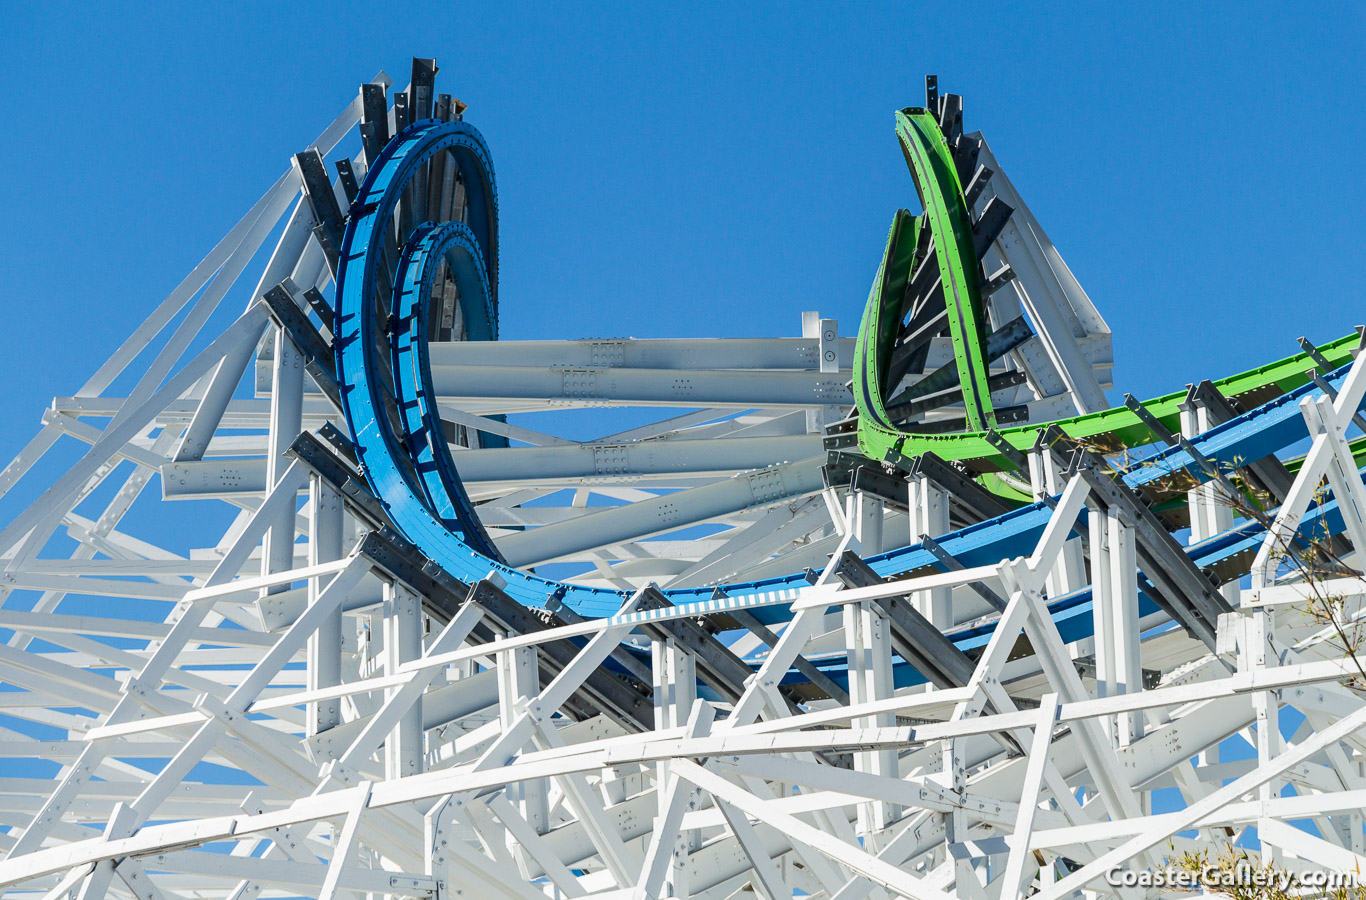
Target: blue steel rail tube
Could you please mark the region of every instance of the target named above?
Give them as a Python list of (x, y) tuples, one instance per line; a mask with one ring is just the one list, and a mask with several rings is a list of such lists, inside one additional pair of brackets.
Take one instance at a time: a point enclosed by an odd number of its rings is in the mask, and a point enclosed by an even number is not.
[[(444, 258), (455, 280), (471, 339), (497, 339), (497, 193), (490, 153), (480, 133), (468, 123), (426, 119), (411, 124), (388, 143), (368, 171), (347, 219), (337, 280), (335, 359), (347, 422), (369, 485), (403, 535), (455, 577), (472, 582), (497, 572), (506, 582), (506, 593), (529, 607), (543, 607), (553, 595), (581, 616), (600, 617), (614, 614), (624, 598), (621, 592), (552, 581), (503, 564), (463, 487), (440, 427), (427, 352), (428, 320), (434, 271)], [(465, 223), (421, 223), (401, 250), (390, 297), (380, 295), (387, 271), (384, 242), (398, 202), (420, 167), (442, 152), (450, 155), (465, 182), (469, 208)], [(1306, 434), (1298, 401), (1319, 391), (1310, 383), (1192, 439), (1190, 444), (1218, 466), (1260, 458), (1299, 441)], [(937, 538), (943, 549), (967, 566), (985, 565), (1030, 552), (1052, 513), (1045, 503), (1035, 503)], [(764, 594), (768, 603), (751, 610), (765, 624), (788, 621), (788, 603), (808, 583), (803, 572), (776, 578), (717, 586), (732, 599)], [(1121, 475), (1132, 488), (1181, 472), (1203, 481), (1201, 469), (1183, 448), (1171, 447)], [(1200, 566), (1207, 566), (1258, 543), (1262, 527), (1253, 521), (1187, 549)], [(1090, 592), (1085, 590), (1049, 601), (1064, 640), (1076, 640), (1091, 634)], [(939, 567), (931, 554), (918, 544), (867, 558), (868, 564), (882, 577)], [(1341, 530), (1334, 501), (1316, 507), (1301, 525), (1303, 533)], [(664, 591), (675, 606), (694, 604), (705, 614), (714, 587)], [(956, 629), (949, 635), (962, 650), (985, 643), (991, 624)], [(925, 680), (914, 668), (898, 661), (895, 680), (900, 687)], [(820, 663), (841, 680), (842, 657)], [(1346, 374), (1346, 366), (1325, 376), (1329, 384), (1338, 385)], [(1143, 597), (1141, 614), (1157, 612), (1156, 604)]]

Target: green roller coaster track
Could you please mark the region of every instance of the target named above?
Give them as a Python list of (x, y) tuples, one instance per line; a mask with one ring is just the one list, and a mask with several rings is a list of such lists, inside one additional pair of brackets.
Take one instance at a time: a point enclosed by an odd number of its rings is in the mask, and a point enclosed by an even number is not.
[[(980, 291), (980, 262), (974, 248), (969, 208), (942, 129), (928, 109), (910, 108), (896, 113), (896, 130), (925, 213), (917, 217), (902, 209), (896, 213), (859, 329), (853, 373), (859, 451), (871, 459), (890, 462), (931, 451), (947, 461), (970, 461), (977, 470), (987, 472), (1012, 468), (992, 439), (996, 419), (991, 403), (985, 333), (986, 318)], [(916, 252), (928, 227), (942, 282), (958, 382), (962, 391), (968, 431), (954, 434), (923, 433), (897, 426), (884, 393), (903, 312), (902, 303), (912, 273), (921, 261)], [(1224, 396), (1261, 402), (1307, 383), (1307, 372), (1324, 360), (1333, 367), (1349, 363), (1360, 336), (1354, 333), (1317, 348), (1320, 361), (1305, 352), (1212, 382)], [(1069, 437), (1115, 450), (1147, 444), (1160, 439), (1130, 408), (1118, 407), (1053, 422)], [(1174, 433), (1179, 431), (1180, 406), (1187, 392), (1178, 391), (1144, 402), (1146, 410)], [(1025, 452), (1035, 444), (1042, 422), (996, 431), (1008, 445)], [(1017, 494), (989, 477), (987, 483), (1002, 494)], [(915, 384), (896, 399), (917, 396)], [(1353, 448), (1366, 453), (1365, 442)]]
[(943, 287), (953, 349), (969, 427), (978, 431), (995, 424), (988, 385), (985, 352), (985, 318), (978, 281), (979, 267), (973, 245), (971, 220), (959, 175), (939, 125), (927, 109), (911, 108), (896, 113), (897, 133), (908, 164), (913, 173), (931, 235)]

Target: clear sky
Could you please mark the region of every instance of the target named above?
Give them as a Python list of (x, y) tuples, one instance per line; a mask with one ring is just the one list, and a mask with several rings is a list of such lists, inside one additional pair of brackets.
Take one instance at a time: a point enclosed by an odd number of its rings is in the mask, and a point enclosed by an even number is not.
[(922, 102), (924, 74), (939, 74), (941, 89), (966, 95), (966, 128), (981, 131), (1115, 332), (1116, 384), (1144, 396), (1288, 355), (1301, 333), (1323, 342), (1366, 320), (1358, 264), (1366, 190), (1355, 161), (1366, 136), (1360, 113), (1366, 29), (1361, 6), (1269, 4), (1070, 5), (878, 4), (429, 4), (328, 2), (311, 9), (283, 3), (90, 5), (6, 4), (0, 12), (0, 53), (8, 72), (0, 166), (10, 180), (0, 224), (1, 355), (6, 373), (0, 455), (7, 461), (34, 431), (53, 394), (70, 394), (257, 198), (289, 162), (380, 68), (404, 85), (412, 55), (438, 59), (438, 88), (461, 97), (493, 149), (501, 200), (503, 336), (510, 338), (795, 335), (804, 308), (839, 317), (843, 334), (854, 333), (893, 211), (916, 201), (893, 131), (893, 110)]
[[(965, 128), (980, 130), (1114, 331), (1116, 386), (1144, 397), (1290, 355), (1300, 334), (1322, 343), (1366, 321), (1360, 265), (1366, 187), (1356, 161), (1366, 141), (1361, 109), (1366, 90), (1366, 8), (1359, 4), (813, 4), (427, 4), (336, 0), (309, 8), (293, 3), (0, 4), (0, 58), (6, 66), (0, 168), (8, 180), (0, 223), (0, 358), (6, 378), (0, 394), (0, 467), (30, 439), (51, 396), (72, 394), (378, 69), (406, 84), (412, 55), (438, 59), (438, 89), (461, 97), (492, 148), (500, 191), (502, 336), (510, 338), (798, 335), (801, 310), (817, 309), (854, 334), (894, 210), (917, 203), (893, 130), (893, 110), (923, 102), (923, 75), (937, 73), (942, 90), (965, 95)], [(23, 507), (43, 477), (8, 498)]]

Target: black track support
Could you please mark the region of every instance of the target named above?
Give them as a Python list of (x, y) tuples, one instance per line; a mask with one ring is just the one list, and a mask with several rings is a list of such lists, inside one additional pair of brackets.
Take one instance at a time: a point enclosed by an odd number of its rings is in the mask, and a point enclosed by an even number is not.
[[(939, 688), (962, 687), (970, 681), (976, 664), (935, 627), (904, 597), (878, 598), (872, 602), (888, 620), (893, 650)], [(851, 551), (845, 551), (839, 559), (834, 574), (851, 589), (885, 583), (864, 561)]]
[(335, 192), (320, 152), (314, 147), (294, 155), (294, 161), (301, 178), (304, 192), (317, 223), (324, 228), (335, 247), (341, 246), (344, 229), (344, 217), (337, 201)]
[[(477, 626), (472, 636), (482, 642), (492, 642), (507, 633), (529, 634), (568, 624), (553, 613), (531, 610), (515, 600), (490, 581), (484, 579), (471, 587), (450, 575), (387, 525), (362, 537), (357, 550), (395, 578), (412, 587), (422, 596), (424, 609), (439, 622), (448, 623), (466, 603), (477, 603), (488, 618)], [(632, 732), (653, 728), (653, 705), (649, 689), (622, 678), (601, 667), (587, 678), (566, 706), (578, 720), (603, 713)], [(580, 648), (566, 638), (536, 645), (542, 686), (570, 665)]]
[[(813, 686), (824, 692), (831, 698), (842, 704), (849, 704), (849, 694), (808, 660), (804, 656), (798, 655), (792, 666), (810, 680)], [(775, 633), (746, 610), (731, 610), (728, 614), (739, 624), (748, 630), (771, 648), (777, 645), (779, 638)]]
[(413, 58), (412, 63), (411, 78), (407, 102), (412, 122), (433, 117), (434, 93), (434, 82), (438, 70), (434, 59)]
[(388, 104), (385, 87), (379, 83), (361, 84), (360, 91), (362, 110), (360, 129), (364, 154), (367, 166), (372, 164), (389, 140), (388, 117)]
[[(901, 405), (917, 398), (949, 389), (960, 383), (956, 362), (950, 361), (907, 388), (888, 402), (888, 408)], [(986, 363), (994, 362), (1032, 337), (1033, 333), (1024, 317), (1020, 316), (992, 332), (987, 339), (985, 349)]]
[[(638, 630), (656, 640), (674, 639), (678, 646), (694, 656), (698, 678), (729, 701), (736, 703), (744, 693), (747, 679), (753, 674), (753, 670), (697, 621), (686, 619), (666, 620), (639, 625)], [(662, 592), (652, 586), (645, 588), (640, 609), (671, 608), (673, 605)]]
[(1131, 394), (1125, 393), (1124, 398), (1125, 405), (1158, 439), (1170, 446), (1175, 446), (1178, 442), (1177, 436), (1171, 431), (1139, 401)]
[(1192, 635), (1214, 651), (1218, 616), (1233, 611), (1215, 582), (1195, 564), (1164, 526), (1155, 513), (1126, 485), (1110, 473), (1105, 462), (1088, 451), (1078, 450), (1073, 457), (1074, 469), (1089, 486), (1095, 510), (1114, 510), (1133, 527), (1139, 567), (1151, 588), (1146, 592)]
[(939, 124), (944, 137), (947, 143), (952, 146), (962, 133), (963, 107), (963, 99), (961, 95), (951, 94), (943, 94), (939, 114)]
[[(921, 535), (919, 539), (923, 547), (935, 556), (936, 560), (947, 572), (960, 571), (966, 568), (963, 564), (945, 550), (930, 535)], [(970, 586), (974, 591), (998, 611), (1003, 612), (1006, 608), (1006, 601), (994, 591), (980, 582), (973, 582)]]
[(981, 194), (994, 174), (994, 170), (984, 165), (978, 165), (974, 173), (966, 183), (964, 194), (966, 202), (969, 208), (973, 208)]
[(905, 480), (889, 473), (879, 465), (862, 464), (854, 466), (850, 486), (851, 490), (869, 494), (879, 499), (886, 505), (902, 511), (908, 510), (908, 492)]
[(329, 401), (340, 410), (342, 406), (340, 386), (336, 378), (331, 343), (324, 339), (300, 307), (300, 301), (296, 299), (288, 282), (283, 282), (265, 293), (262, 299), (266, 302), (271, 319), (285, 331), (304, 357), (306, 370)]
[(347, 200), (348, 205), (353, 204), (358, 194), (358, 182), (350, 159), (342, 158), (335, 163), (340, 183)]
[(316, 288), (310, 288), (303, 292), (303, 297), (330, 335), (334, 329), (334, 311), (331, 305)]
[(1013, 208), (995, 195), (989, 200), (972, 227), (974, 248), (977, 258), (981, 259), (991, 245), (999, 236), (1013, 213)]
[(1000, 498), (932, 452), (926, 452), (911, 463), (911, 475), (924, 476), (949, 493), (953, 501), (980, 522), (1008, 513), (1012, 508)]

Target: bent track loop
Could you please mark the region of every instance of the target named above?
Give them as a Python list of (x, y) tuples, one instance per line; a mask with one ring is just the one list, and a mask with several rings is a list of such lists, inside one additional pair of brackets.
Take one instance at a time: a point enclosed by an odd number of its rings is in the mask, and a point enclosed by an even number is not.
[[(474, 581), (496, 571), (507, 581), (506, 592), (528, 606), (543, 606), (553, 594), (582, 616), (608, 616), (620, 606), (621, 592), (554, 582), (502, 564), (462, 486), (440, 428), (426, 351), (432, 275), (442, 258), (451, 266), (474, 337), (497, 337), (497, 211), (495, 183), (488, 150), (478, 131), (466, 123), (423, 120), (396, 136), (370, 168), (348, 221), (337, 280), (336, 357), (346, 415), (368, 481), (401, 531), (428, 556), (458, 578)], [(460, 167), (470, 201), (467, 223), (426, 224), (416, 229), (391, 277), (387, 270), (385, 240), (396, 205), (417, 168), (441, 152), (449, 152)], [(1191, 440), (1204, 456), (1218, 464), (1262, 457), (1296, 441), (1305, 433), (1297, 401), (1317, 389), (1307, 384)], [(987, 564), (1029, 552), (1051, 515), (1047, 505), (1033, 504), (939, 538), (937, 543), (966, 566)], [(892, 433), (889, 447), (909, 455), (931, 448), (946, 458), (990, 460), (996, 454), (981, 434), (918, 436)], [(788, 620), (787, 604), (807, 583), (803, 572), (782, 577), (720, 586), (728, 597), (763, 594), (773, 603), (752, 611), (769, 624)], [(1116, 409), (1059, 422), (1075, 438), (1105, 433), (1125, 443), (1142, 444), (1153, 439), (1128, 409)], [(1290, 389), (1303, 382), (1306, 358), (1301, 355), (1216, 383), (1227, 394), (1237, 395), (1264, 385)], [(1081, 592), (1050, 604), (1065, 640), (1073, 640), (1090, 633), (1089, 592)], [(878, 574), (892, 575), (936, 566), (932, 555), (917, 544), (867, 559)], [(1135, 486), (1196, 464), (1183, 449), (1170, 448), (1124, 478)], [(1254, 525), (1191, 550), (1202, 566), (1245, 548), (1257, 529)], [(712, 599), (713, 588), (666, 591), (674, 605), (695, 604), (699, 614), (724, 610), (726, 599)], [(866, 327), (859, 333), (860, 365), (876, 370), (878, 329)], [(1354, 335), (1319, 349), (1336, 365), (1349, 361)], [(1148, 403), (1155, 416), (1174, 418), (1182, 391)], [(1032, 444), (1038, 425), (1004, 432), (1017, 447)], [(986, 632), (979, 628), (958, 631), (953, 638), (961, 647), (981, 643)], [(1335, 503), (1320, 505), (1304, 523), (1306, 530), (1335, 515)], [(867, 369), (856, 371), (856, 394), (862, 407), (870, 383)], [(898, 685), (924, 680), (909, 666), (898, 667)], [(881, 275), (870, 300), (869, 313), (880, 315)], [(899, 245), (894, 227), (889, 252)], [(1327, 377), (1338, 383), (1345, 369)]]

